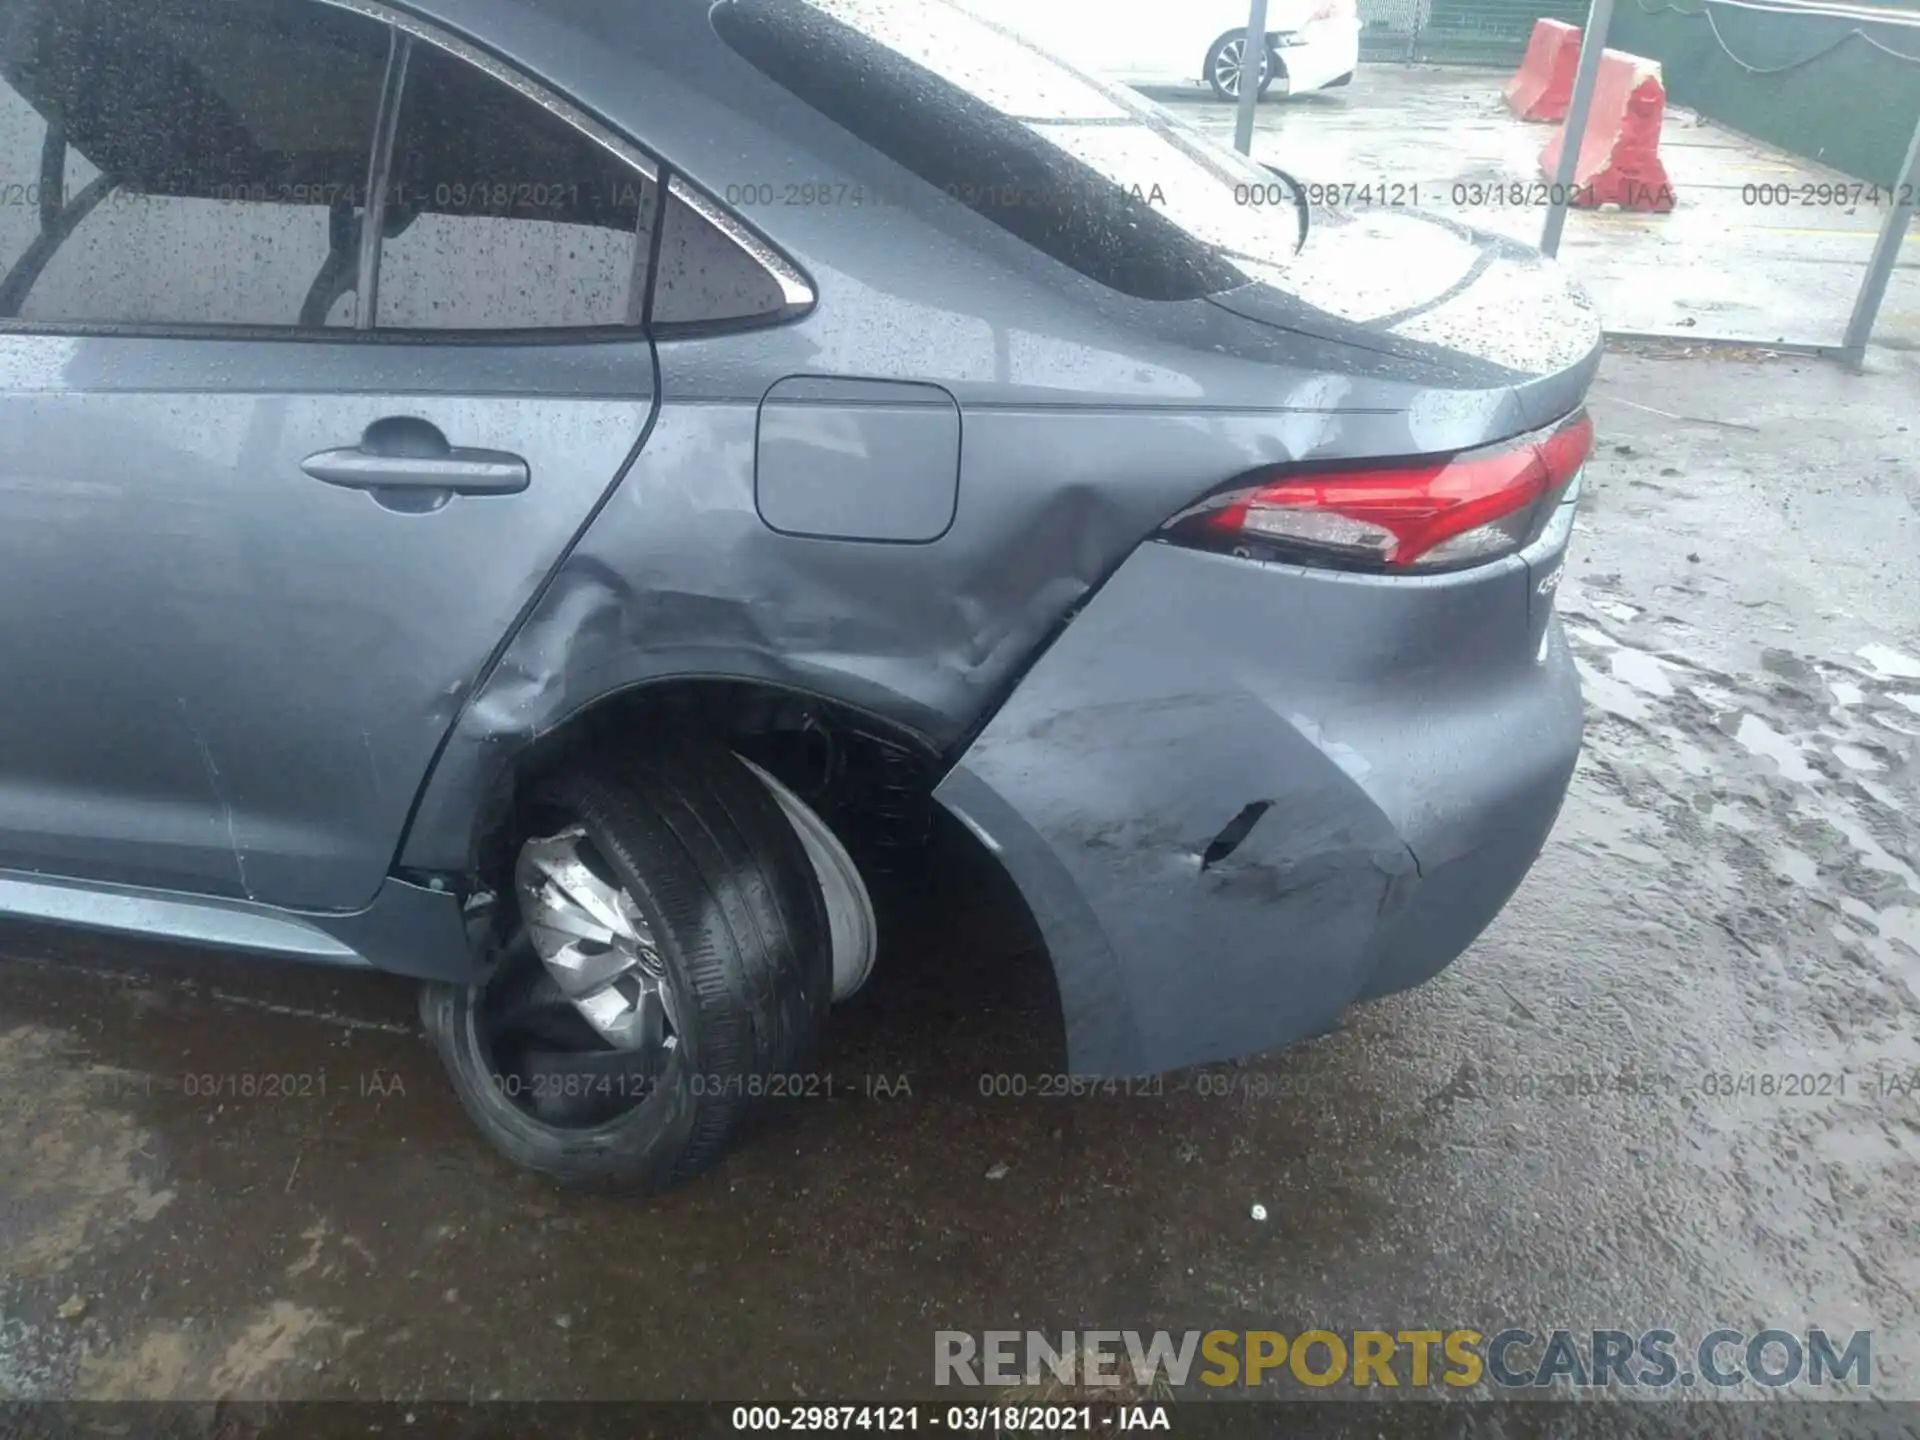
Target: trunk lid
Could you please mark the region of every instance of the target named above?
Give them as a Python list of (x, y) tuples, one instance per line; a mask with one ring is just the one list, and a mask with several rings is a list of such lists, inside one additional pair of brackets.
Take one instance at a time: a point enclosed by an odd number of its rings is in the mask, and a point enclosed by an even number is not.
[(1507, 371), (1516, 383), (1558, 374), (1593, 358), (1600, 341), (1599, 319), (1589, 298), (1556, 264), (1529, 247), (1427, 213), (1396, 211), (1316, 211), (1304, 248), (1280, 263), (1249, 267), (1251, 283), (1211, 296), (1213, 303), (1250, 320), (1322, 339), (1395, 353), (1407, 353), (1409, 347), (1448, 352)]
[(1316, 211), (1302, 251), (1277, 264), (1243, 265), (1250, 282), (1207, 297), (1212, 305), (1265, 328), (1420, 362), (1433, 383), (1444, 388), (1501, 386), (1514, 395), (1520, 424), (1532, 428), (1558, 419), (1579, 406), (1598, 368), (1601, 352), (1600, 319), (1588, 295), (1555, 263), (1529, 247), (1424, 212), (1393, 210), (1360, 212)]

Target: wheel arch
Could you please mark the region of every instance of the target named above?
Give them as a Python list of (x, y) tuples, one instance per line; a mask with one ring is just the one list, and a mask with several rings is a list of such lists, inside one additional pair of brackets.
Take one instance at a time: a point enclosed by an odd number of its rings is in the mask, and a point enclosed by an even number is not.
[(1290, 80), (1290, 74), (1282, 48), (1278, 43), (1279, 37), (1278, 32), (1269, 32), (1266, 37), (1267, 51), (1271, 67), (1271, 77), (1269, 81), (1269, 89), (1275, 80)]
[(556, 768), (595, 750), (692, 727), (734, 745), (802, 713), (910, 754), (920, 766), (918, 792), (929, 810), (943, 810), (1006, 880), (1046, 953), (1065, 1023), (1069, 1058), (1078, 1068), (1125, 1074), (1140, 1051), (1104, 932), (1051, 851), (1014, 810), (928, 734), (877, 708), (863, 707), (823, 687), (770, 678), (749, 666), (707, 667), (628, 679), (586, 698), (549, 723), (482, 732), (463, 724), (461, 744), (450, 745), (430, 777), (395, 871), (418, 885), (438, 883), (468, 894), (496, 888), (511, 869), (512, 830), (520, 799)]
[(821, 713), (919, 756), (929, 767), (938, 763), (939, 746), (925, 730), (899, 718), (905, 702), (854, 702), (826, 687), (770, 675), (749, 657), (705, 657), (679, 668), (641, 669), (589, 687), (576, 680), (515, 703), (513, 683), (489, 683), (466, 709), (424, 783), (395, 860), (397, 875), (486, 885), (499, 864), (498, 837), (526, 783), (584, 750), (644, 739), (646, 735), (731, 717), (734, 731), (747, 727), (757, 713), (783, 704)]
[(1072, 1073), (1116, 1077), (1145, 1074), (1150, 1068), (1131, 999), (1108, 938), (1083, 893), (1048, 842), (997, 787), (962, 760), (944, 776), (933, 797), (1000, 869), (1020, 896), (1048, 957), (1064, 1022), (1068, 1065)]

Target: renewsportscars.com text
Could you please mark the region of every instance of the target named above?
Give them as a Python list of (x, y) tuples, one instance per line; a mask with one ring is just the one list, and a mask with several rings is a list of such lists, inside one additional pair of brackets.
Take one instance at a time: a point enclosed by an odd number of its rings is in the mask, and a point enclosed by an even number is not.
[(1872, 1331), (1851, 1331), (1842, 1337), (1813, 1326), (1803, 1330), (1718, 1328), (1690, 1341), (1671, 1329), (1502, 1329), (1489, 1335), (1473, 1329), (1186, 1331), (942, 1331), (935, 1334), (935, 1385), (1010, 1387), (1047, 1382), (1089, 1386), (1326, 1387), (1463, 1389), (1486, 1385), (1505, 1390), (1559, 1387), (1644, 1389), (1872, 1385)]

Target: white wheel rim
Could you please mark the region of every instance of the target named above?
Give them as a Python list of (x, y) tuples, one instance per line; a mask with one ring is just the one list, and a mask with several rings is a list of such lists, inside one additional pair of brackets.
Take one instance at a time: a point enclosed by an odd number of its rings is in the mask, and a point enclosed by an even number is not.
[(833, 999), (837, 1004), (858, 991), (869, 977), (876, 957), (878, 923), (869, 892), (854, 861), (828, 826), (805, 802), (761, 767), (742, 756), (735, 756), (768, 787), (801, 840), (820, 884), (828, 916), (833, 956)]

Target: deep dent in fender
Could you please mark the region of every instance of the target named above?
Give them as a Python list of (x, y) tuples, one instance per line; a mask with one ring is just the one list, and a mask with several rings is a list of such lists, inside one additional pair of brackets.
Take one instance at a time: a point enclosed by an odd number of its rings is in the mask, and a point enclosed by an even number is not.
[[(1099, 584), (1108, 563), (1100, 546), (1058, 544), (1060, 534), (1114, 528), (1110, 509), (1095, 490), (1057, 492), (1033, 509), (1027, 534), (1000, 556), (974, 556), (949, 590), (897, 569), (898, 547), (824, 543), (780, 536), (730, 510), (710, 512), (711, 553), (656, 553), (641, 532), (673, 527), (646, 524), (645, 505), (677, 506), (683, 497), (658, 493), (645, 458), (557, 576), (467, 705), (425, 787), (403, 851), (404, 866), (422, 872), (467, 872), (473, 866), (486, 806), (518, 754), (595, 704), (634, 687), (674, 680), (737, 680), (767, 684), (851, 706), (944, 748), (958, 744), (1045, 643), (1048, 633)], [(670, 468), (676, 445), (665, 418), (647, 454)], [(1010, 586), (1025, 593), (1025, 603), (1009, 607), (993, 597)]]

